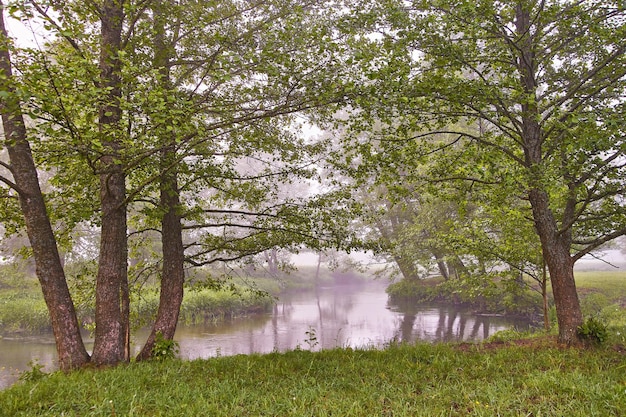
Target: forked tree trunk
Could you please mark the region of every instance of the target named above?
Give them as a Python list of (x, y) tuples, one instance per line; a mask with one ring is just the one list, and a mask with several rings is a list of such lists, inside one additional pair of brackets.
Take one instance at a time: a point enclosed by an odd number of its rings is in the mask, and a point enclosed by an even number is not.
[(127, 241), (125, 174), (119, 160), (121, 147), (121, 129), (119, 125), (121, 118), (120, 100), (121, 94), (120, 61), (118, 55), (121, 48), (121, 39), (123, 16), (123, 0), (105, 0), (102, 7), (101, 22), (100, 85), (107, 93), (99, 109), (99, 130), (105, 153), (101, 158), (100, 189), (100, 199), (102, 214), (101, 237), (98, 270), (96, 281), (96, 309), (95, 313), (96, 325), (92, 362), (98, 365), (114, 365), (128, 358), (126, 348), (128, 331), (127, 298), (127, 260), (128, 256)]
[(55, 237), (53, 233), (38, 180), (38, 175), (26, 135), (26, 130), (22, 113), (12, 85), (12, 68), (3, 14), (3, 5), (0, 0), (0, 90), (9, 93), (8, 97), (0, 102), (0, 107), (6, 146), (9, 154), (11, 171), (18, 195), (36, 265), (36, 272), (50, 317), (57, 350), (60, 370), (68, 370), (81, 367), (90, 360), (82, 340), (73, 302), (70, 295), (59, 254)]

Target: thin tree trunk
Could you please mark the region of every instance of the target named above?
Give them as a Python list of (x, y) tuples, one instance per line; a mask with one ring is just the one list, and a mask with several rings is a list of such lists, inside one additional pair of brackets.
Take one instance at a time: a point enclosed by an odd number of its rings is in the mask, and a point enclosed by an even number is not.
[(167, 210), (162, 220), (162, 235), (163, 267), (161, 280), (160, 299), (156, 319), (148, 339), (138, 356), (136, 360), (145, 360), (151, 357), (158, 333), (166, 340), (173, 340), (176, 329), (183, 297), (184, 279), (184, 250), (182, 242), (182, 231), (180, 215), (178, 214), (179, 202), (175, 175), (173, 172), (168, 179), (163, 179), (161, 185), (161, 206)]
[(543, 265), (542, 266), (542, 278), (541, 285), (543, 304), (543, 308), (544, 328), (546, 331), (550, 331), (549, 309), (548, 305), (547, 286), (547, 276), (546, 265), (545, 261), (542, 261)]
[[(161, 281), (160, 298), (156, 319), (149, 337), (136, 360), (150, 359), (158, 334), (167, 340), (172, 340), (175, 334), (184, 293), (184, 248), (182, 238), (182, 227), (180, 213), (180, 192), (178, 186), (176, 159), (175, 133), (163, 132), (164, 144), (161, 153), (160, 206), (165, 212), (161, 220), (163, 265)], [(165, 17), (162, 10), (162, 2), (156, 2), (153, 10), (154, 14), (155, 34), (154, 44), (155, 54), (155, 66), (160, 72), (160, 87), (167, 99), (167, 94), (171, 89), (171, 85), (169, 69), (170, 49), (165, 41)]]
[(444, 260), (444, 255), (442, 251), (436, 248), (431, 248), (431, 252), (435, 258), (436, 260), (437, 265), (441, 275), (446, 281), (449, 280), (449, 272)]
[(99, 128), (105, 152), (101, 159), (100, 188), (100, 197), (102, 216), (100, 251), (98, 270), (96, 281), (96, 329), (92, 361), (98, 365), (111, 365), (126, 360), (126, 342), (128, 330), (127, 291), (127, 260), (128, 256), (127, 241), (125, 173), (119, 161), (121, 146), (121, 130), (119, 124), (121, 117), (120, 100), (121, 94), (120, 63), (118, 55), (121, 48), (121, 38), (123, 18), (123, 4), (121, 0), (105, 0), (102, 8), (101, 21), (100, 87), (107, 90), (107, 94), (99, 110)]
[(68, 370), (81, 367), (90, 360), (82, 340), (73, 302), (67, 284), (56, 241), (46, 209), (30, 147), (26, 135), (26, 130), (19, 102), (14, 93), (14, 89), (11, 84), (12, 76), (12, 68), (8, 46), (8, 40), (4, 22), (4, 6), (0, 0), (0, 90), (8, 92), (9, 96), (0, 102), (0, 107), (6, 146), (8, 150), (13, 178), (18, 192), (21, 209), (25, 219), (26, 227), (36, 266), (36, 272), (50, 316), (57, 350), (60, 370)]

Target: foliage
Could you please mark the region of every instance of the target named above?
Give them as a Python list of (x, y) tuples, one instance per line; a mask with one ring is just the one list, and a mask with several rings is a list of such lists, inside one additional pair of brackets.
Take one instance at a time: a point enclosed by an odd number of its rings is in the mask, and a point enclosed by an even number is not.
[[(457, 200), (462, 208), (478, 205), (480, 217), (495, 219), (478, 228), (483, 237), (499, 239), (506, 250), (495, 249), (502, 256), (519, 252), (525, 255), (514, 267), (528, 263), (540, 272), (539, 242), (555, 286), (554, 297), (562, 342), (572, 343), (583, 317), (578, 306), (572, 267), (563, 268), (611, 240), (625, 234), (626, 167), (624, 163), (626, 136), (622, 115), (626, 109), (625, 10), (620, 1), (529, 1), (517, 2), (446, 0), (442, 1), (383, 2), (381, 31), (379, 63), (364, 68), (373, 81), (364, 88), (370, 93), (355, 100), (344, 160), (347, 165), (361, 165), (351, 170), (358, 175), (374, 172), (378, 181), (395, 186), (410, 199), (424, 188), (437, 192), (443, 183), (442, 194)], [(517, 237), (510, 232), (521, 226), (523, 232)]]
[(26, 382), (35, 382), (39, 381), (49, 375), (42, 371), (45, 365), (40, 364), (35, 361), (29, 361), (29, 365), (31, 369), (22, 372), (19, 377), (19, 381)]
[(578, 327), (578, 333), (582, 340), (593, 345), (601, 345), (607, 340), (608, 336), (608, 329), (606, 324), (599, 319), (595, 317), (588, 317), (583, 324)]
[(152, 354), (151, 358), (158, 361), (162, 361), (176, 358), (179, 353), (179, 345), (176, 341), (169, 339), (164, 338), (161, 332), (157, 332), (155, 343), (152, 350)]
[(0, 302), (0, 327), (4, 333), (19, 333), (34, 334), (51, 330), (50, 320), (45, 303), (40, 297), (26, 298), (19, 296), (15, 296), (4, 299)]
[(440, 291), (439, 284), (444, 283), (443, 279), (437, 278), (431, 278), (433, 279), (417, 280), (408, 280), (404, 279), (389, 285), (386, 290), (391, 300), (395, 302), (404, 300), (414, 302), (425, 302), (442, 301), (447, 297)]
[(561, 349), (552, 342), (540, 340), (527, 346), (503, 345), (396, 345), (383, 351), (363, 349), (337, 349), (312, 352), (305, 350), (259, 355), (244, 355), (189, 361), (141, 362), (104, 370), (89, 369), (67, 374), (57, 372), (38, 382), (18, 384), (0, 393), (0, 415), (79, 416), (111, 415), (114, 408), (116, 415), (187, 416), (279, 415), (284, 416), (427, 416), (564, 415), (570, 416), (619, 415), (626, 407), (624, 392), (623, 353), (610, 349)]
[(470, 305), (483, 313), (500, 313), (536, 317), (540, 308), (541, 301), (539, 295), (529, 290), (529, 286), (516, 284), (511, 281), (480, 276), (472, 276), (465, 278), (444, 280), (440, 278), (433, 278), (421, 280), (403, 280), (390, 284), (387, 289), (391, 301), (397, 303), (428, 303), (428, 302)]

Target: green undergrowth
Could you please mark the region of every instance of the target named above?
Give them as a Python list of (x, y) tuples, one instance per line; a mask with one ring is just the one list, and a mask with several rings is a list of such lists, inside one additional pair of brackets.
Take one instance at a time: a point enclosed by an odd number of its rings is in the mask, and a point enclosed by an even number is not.
[(461, 280), (453, 279), (447, 281), (440, 277), (418, 280), (403, 280), (390, 284), (387, 289), (391, 301), (397, 304), (436, 303), (450, 305), (458, 305), (470, 307), (481, 313), (494, 313), (521, 316), (532, 318), (540, 316), (542, 301), (540, 294), (516, 283), (508, 281), (492, 281), (478, 278)]
[(583, 314), (588, 320), (592, 320), (602, 324), (608, 329), (608, 342), (626, 344), (626, 272), (612, 271), (576, 271), (576, 282), (581, 302), (581, 307)]
[[(462, 282), (455, 280), (445, 281), (440, 277), (410, 281), (404, 280), (391, 284), (387, 291), (394, 302), (428, 303), (435, 302), (443, 303), (464, 304), (486, 312), (510, 314), (520, 314), (529, 316), (541, 314), (542, 299), (538, 292), (520, 287), (512, 288), (497, 282), (473, 282), (469, 280)], [(626, 331), (626, 272), (616, 271), (575, 271), (575, 277), (583, 314), (587, 318), (594, 317), (616, 331), (622, 328)], [(553, 306), (551, 312), (552, 322), (557, 323)], [(551, 289), (547, 288), (551, 305)]]
[[(274, 298), (262, 292), (238, 285), (234, 285), (223, 288), (191, 288), (186, 290), (184, 297), (180, 315), (180, 323), (187, 325), (214, 322), (268, 311), (274, 303)], [(6, 288), (0, 289), (0, 334), (35, 334), (51, 330), (48, 312), (39, 287), (35, 285), (23, 285), (18, 288)], [(134, 327), (140, 327), (150, 323), (157, 311), (159, 300), (159, 294), (157, 289), (146, 289), (139, 294), (134, 294), (131, 305), (131, 314)], [(79, 319), (87, 328), (93, 321), (94, 309), (89, 303), (79, 304), (78, 313)]]
[(190, 361), (172, 360), (148, 363), (136, 363), (105, 370), (82, 370), (65, 375), (59, 372), (31, 381), (22, 382), (0, 393), (0, 416), (286, 416), (620, 416), (626, 408), (626, 358), (623, 352), (612, 349), (583, 350), (559, 348), (549, 339), (539, 339), (529, 343), (487, 343), (480, 345), (433, 345), (427, 344), (391, 346), (384, 350), (335, 349), (312, 352), (300, 350), (262, 355), (244, 355)]
[(30, 276), (21, 265), (9, 264), (0, 265), (0, 333), (35, 333), (48, 330), (50, 326), (48, 312), (42, 296), (40, 287), (36, 279)]

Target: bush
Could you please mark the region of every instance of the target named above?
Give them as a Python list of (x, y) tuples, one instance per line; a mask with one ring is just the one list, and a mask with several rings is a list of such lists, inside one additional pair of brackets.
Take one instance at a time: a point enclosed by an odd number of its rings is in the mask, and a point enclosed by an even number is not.
[(594, 317), (590, 317), (580, 326), (578, 328), (578, 334), (581, 339), (586, 342), (593, 345), (602, 345), (607, 339), (609, 335), (607, 325), (600, 320)]
[(164, 338), (161, 332), (157, 332), (156, 339), (154, 345), (152, 349), (152, 359), (161, 361), (176, 358), (179, 353), (179, 345), (176, 341)]
[(443, 301), (441, 290), (438, 285), (443, 282), (443, 279), (435, 278), (430, 279), (418, 280), (408, 280), (404, 279), (389, 285), (386, 290), (389, 296), (391, 301), (396, 303), (408, 301), (413, 302), (424, 302)]

